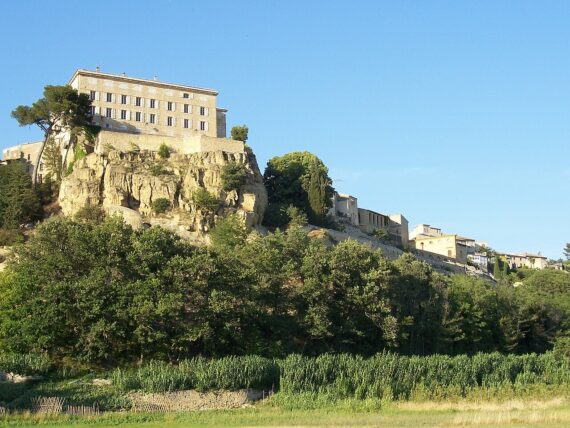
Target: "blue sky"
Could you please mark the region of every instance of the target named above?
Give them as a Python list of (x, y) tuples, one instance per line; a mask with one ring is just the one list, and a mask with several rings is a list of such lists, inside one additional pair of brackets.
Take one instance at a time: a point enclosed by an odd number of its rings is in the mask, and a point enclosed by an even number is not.
[(315, 153), (328, 165), (336, 190), (358, 196), (360, 206), (386, 213), (402, 212), (412, 225), (426, 223), (481, 240), (502, 251), (541, 253), (558, 259), (570, 237), (570, 24), (570, 2), (564, 1), (268, 1), (108, 1), (87, 2), (59, 1), (0, 1), (0, 36), (5, 42), (0, 78), (0, 148), (39, 138), (41, 134), (34, 128), (19, 128), (9, 113), (16, 105), (34, 102), (46, 84), (65, 84), (76, 68), (94, 69), (133, 76), (219, 89), (218, 105), (229, 109), (228, 126), (245, 123), (250, 127), (250, 141), (263, 171), (269, 157), (303, 149)]

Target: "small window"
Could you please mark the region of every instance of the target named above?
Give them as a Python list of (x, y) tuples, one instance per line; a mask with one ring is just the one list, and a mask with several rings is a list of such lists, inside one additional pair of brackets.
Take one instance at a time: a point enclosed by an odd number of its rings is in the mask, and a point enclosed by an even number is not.
[(156, 123), (156, 115), (154, 114), (150, 114), (149, 119), (149, 123), (154, 124)]
[(200, 107), (200, 114), (201, 116), (205, 116), (206, 115), (206, 111), (205, 107)]
[(92, 101), (96, 99), (96, 91), (90, 91), (90, 100)]
[(167, 118), (167, 126), (173, 126), (173, 117), (169, 116)]
[(95, 114), (95, 106), (90, 106), (90, 112), (91, 116), (94, 116)]
[(156, 105), (156, 101), (155, 99), (151, 99), (150, 102), (150, 108), (157, 108), (155, 107)]
[(122, 120), (126, 120), (127, 118), (127, 110), (121, 110), (121, 118)]
[(168, 102), (167, 105), (167, 109), (168, 111), (172, 111), (173, 109), (173, 102)]
[(137, 122), (141, 122), (142, 119), (140, 118), (142, 117), (141, 112), (136, 112), (135, 115), (135, 119)]
[(142, 98), (140, 97), (136, 97), (135, 100), (135, 105), (139, 107), (141, 106), (142, 102)]
[(189, 94), (187, 93), (183, 93), (183, 98), (189, 98)]
[(121, 95), (121, 104), (125, 105), (126, 103), (127, 105), (127, 96), (125, 95)]
[(189, 119), (184, 119), (184, 128), (187, 128), (185, 129), (189, 128), (190, 124), (190, 123)]
[(107, 118), (111, 118), (112, 116), (112, 108), (106, 108), (106, 116)]
[(200, 121), (200, 130), (202, 131), (206, 131), (207, 126), (207, 122), (204, 121)]
[(106, 96), (106, 101), (108, 102), (112, 102), (113, 96), (113, 94), (111, 93), (107, 93)]
[(184, 108), (183, 109), (184, 113), (189, 113), (190, 111), (190, 105), (188, 104), (184, 104)]

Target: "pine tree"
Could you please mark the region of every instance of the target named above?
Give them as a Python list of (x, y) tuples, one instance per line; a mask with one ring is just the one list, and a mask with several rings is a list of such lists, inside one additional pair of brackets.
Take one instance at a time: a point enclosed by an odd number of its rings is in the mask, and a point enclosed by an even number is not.
[(566, 259), (570, 261), (570, 243), (567, 243), (566, 246), (563, 251), (566, 258)]

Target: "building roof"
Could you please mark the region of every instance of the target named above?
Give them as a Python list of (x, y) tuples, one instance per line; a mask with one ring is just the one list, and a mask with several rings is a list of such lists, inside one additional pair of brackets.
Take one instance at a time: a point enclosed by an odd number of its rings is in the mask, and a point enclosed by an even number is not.
[(82, 75), (96, 77), (102, 77), (137, 84), (153, 85), (154, 86), (184, 90), (212, 95), (216, 96), (218, 93), (215, 89), (202, 88), (159, 81), (157, 80), (137, 78), (124, 75), (120, 75), (105, 73), (98, 71), (92, 71), (84, 69), (77, 69), (67, 84), (71, 84), (75, 80), (78, 75)]
[(508, 257), (528, 258), (536, 258), (547, 259), (547, 257), (538, 254), (528, 253), (515, 254), (507, 253), (497, 253), (500, 255)]

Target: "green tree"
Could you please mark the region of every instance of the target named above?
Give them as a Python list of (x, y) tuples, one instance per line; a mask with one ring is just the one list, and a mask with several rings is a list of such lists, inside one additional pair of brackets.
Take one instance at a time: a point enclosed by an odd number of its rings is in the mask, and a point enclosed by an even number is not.
[(232, 214), (218, 221), (210, 233), (210, 237), (214, 248), (228, 250), (232, 250), (245, 244), (248, 235), (248, 231), (242, 218), (235, 214)]
[(222, 169), (221, 177), (223, 189), (226, 191), (230, 191), (239, 189), (239, 187), (245, 184), (247, 179), (247, 170), (244, 164), (235, 162), (230, 162), (232, 163), (225, 164)]
[[(284, 207), (291, 205), (295, 206), (307, 214), (309, 222), (320, 226), (324, 223), (327, 211), (332, 205), (332, 196), (334, 191), (331, 180), (328, 175), (328, 170), (319, 158), (308, 152), (293, 152), (282, 156), (273, 158), (269, 161), (264, 174), (264, 182), (268, 191), (269, 209), (271, 213), (271, 206)], [(281, 226), (278, 224), (270, 224), (269, 221), (273, 218), (269, 215), (266, 223), (271, 226)]]
[(231, 132), (231, 138), (234, 140), (241, 141), (245, 143), (247, 142), (248, 136), (248, 127), (245, 125), (238, 126), (240, 125), (232, 127)]
[(65, 127), (75, 128), (88, 125), (91, 120), (91, 116), (90, 112), (91, 102), (87, 94), (81, 94), (77, 91), (69, 86), (53, 86), (49, 85), (44, 88), (43, 97), (39, 99), (30, 106), (20, 105), (13, 110), (11, 114), (13, 118), (17, 120), (20, 126), (37, 125), (44, 133), (44, 140), (34, 165), (33, 180), (34, 186), (37, 181), (37, 173), (47, 141), (55, 130)]
[(567, 243), (563, 251), (566, 258), (566, 259), (570, 261), (570, 243)]
[(12, 162), (7, 165), (0, 165), (0, 227), (5, 228), (17, 228), (20, 224), (32, 221), (40, 218), (42, 214), (42, 210), (39, 195), (33, 187), (31, 178), (27, 171), (27, 165), (21, 162)]

